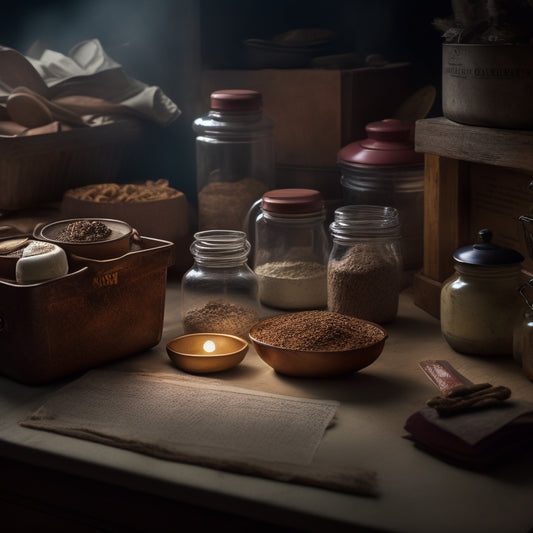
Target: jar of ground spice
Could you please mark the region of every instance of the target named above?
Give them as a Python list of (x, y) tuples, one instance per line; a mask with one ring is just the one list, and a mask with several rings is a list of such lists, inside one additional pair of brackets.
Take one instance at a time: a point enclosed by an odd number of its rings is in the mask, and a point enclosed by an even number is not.
[(183, 328), (185, 333), (225, 333), (247, 338), (250, 327), (259, 320), (258, 282), (256, 276), (247, 263), (250, 245), (244, 232), (232, 230), (208, 230), (195, 233), (190, 249), (194, 260), (193, 266), (183, 275), (181, 284)]
[(326, 307), (327, 301), (326, 273), (330, 247), (326, 231), (324, 202), (320, 192), (312, 189), (279, 189), (269, 191), (262, 196), (261, 209), (255, 220), (254, 259), (254, 270), (258, 278), (260, 301), (266, 306), (287, 310), (319, 309)]
[(262, 109), (262, 94), (256, 91), (235, 89), (214, 91), (210, 97), (210, 109), (207, 115), (197, 118), (192, 125), (196, 136), (197, 183), (198, 201), (198, 227), (200, 231), (215, 229), (241, 230), (247, 213), (252, 204), (266, 191), (273, 187), (275, 180), (275, 167), (273, 134), (274, 124), (272, 120), (264, 115)]
[(397, 315), (403, 265), (401, 251), (400, 216), (394, 207), (365, 205), (350, 205), (336, 209), (330, 228), (333, 244), (329, 259), (327, 276), (328, 310), (378, 323), (386, 323), (392, 321)]

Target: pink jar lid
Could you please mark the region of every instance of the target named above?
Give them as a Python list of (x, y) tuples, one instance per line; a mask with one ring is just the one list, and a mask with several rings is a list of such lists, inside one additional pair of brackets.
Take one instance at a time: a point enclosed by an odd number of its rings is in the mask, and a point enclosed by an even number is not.
[(249, 111), (260, 110), (262, 106), (262, 94), (256, 91), (243, 89), (229, 89), (225, 90), (218, 90), (211, 93), (210, 100), (211, 109), (226, 111)]
[(286, 189), (277, 189), (266, 192), (262, 197), (262, 209), (269, 212), (283, 214), (298, 214), (320, 212), (324, 207), (324, 203), (322, 195), (319, 191), (311, 189), (288, 188)]
[(396, 119), (387, 119), (367, 124), (365, 128), (368, 138), (353, 142), (342, 148), (337, 155), (339, 163), (358, 165), (395, 166), (419, 165), (423, 163), (424, 155), (414, 151), (414, 144), (410, 138), (411, 127), (409, 123)]

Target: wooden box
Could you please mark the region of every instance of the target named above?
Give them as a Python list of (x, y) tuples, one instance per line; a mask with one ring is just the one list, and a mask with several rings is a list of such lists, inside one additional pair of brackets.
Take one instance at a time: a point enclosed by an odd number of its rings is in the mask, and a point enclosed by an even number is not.
[(369, 122), (388, 118), (402, 101), (413, 92), (413, 73), (411, 63), (395, 63), (380, 67), (369, 67), (344, 70), (312, 69), (209, 70), (203, 71), (202, 90), (203, 113), (209, 109), (209, 96), (214, 90), (235, 88), (252, 89), (263, 93), (264, 114), (275, 120), (275, 147), (278, 182), (283, 186), (305, 186), (308, 179), (330, 197), (340, 190), (337, 163), (337, 152), (349, 142), (367, 137), (365, 127)]
[(25, 384), (41, 384), (83, 371), (155, 346), (162, 337), (167, 274), (172, 242), (143, 237), (141, 246), (118, 258), (109, 260), (97, 260), (69, 257), (70, 273), (63, 277), (39, 283), (24, 285), (4, 278), (0, 279), (0, 373)]
[(417, 305), (436, 317), (440, 317), (440, 291), (444, 281), (453, 273), (453, 252), (461, 246), (470, 245), (478, 241), (477, 232), (485, 227), (493, 231), (493, 243), (518, 250), (525, 258), (523, 268), (524, 280), (533, 277), (533, 259), (529, 255), (519, 215), (533, 215), (533, 131), (503, 130), (462, 125), (439, 117), (417, 121), (415, 132), (415, 150), (425, 153), (424, 255), (423, 268), (414, 278), (414, 300)]

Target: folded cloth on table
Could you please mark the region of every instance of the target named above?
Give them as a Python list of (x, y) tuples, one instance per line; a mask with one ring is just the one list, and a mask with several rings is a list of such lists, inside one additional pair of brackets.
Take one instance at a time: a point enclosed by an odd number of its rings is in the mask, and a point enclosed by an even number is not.
[(508, 459), (516, 451), (533, 445), (533, 403), (519, 400), (502, 402), (501, 405), (483, 410), (460, 413), (452, 416), (440, 416), (437, 410), (428, 406), (411, 415), (406, 421), (405, 429), (409, 434), (408, 438), (414, 441), (416, 446), (442, 459), (462, 466), (474, 468), (485, 468)]
[(217, 469), (310, 485), (362, 495), (376, 495), (375, 473), (348, 465), (345, 469), (335, 469), (313, 463), (313, 458), (327, 428), (331, 425), (339, 402), (283, 396), (239, 388), (196, 377), (93, 370), (57, 391), (36, 411), (20, 422), (23, 426), (62, 434), (127, 449), (165, 459), (201, 465)]
[(16, 86), (25, 86), (51, 99), (67, 95), (76, 95), (93, 96), (129, 108), (138, 116), (165, 126), (171, 123), (180, 116), (181, 112), (177, 105), (158, 87), (148, 85), (129, 76), (124, 70), (121, 65), (108, 56), (98, 39), (92, 39), (79, 43), (71, 49), (67, 55), (52, 50), (44, 49), (39, 43), (35, 43), (25, 55), (6, 47), (0, 47), (0, 102), (4, 102)]

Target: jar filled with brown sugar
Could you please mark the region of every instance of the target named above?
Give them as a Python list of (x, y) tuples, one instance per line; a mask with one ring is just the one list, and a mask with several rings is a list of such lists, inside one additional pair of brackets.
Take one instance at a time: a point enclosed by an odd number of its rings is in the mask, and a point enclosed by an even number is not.
[(244, 232), (232, 230), (208, 230), (195, 233), (190, 249), (194, 262), (190, 269), (183, 275), (181, 283), (183, 333), (224, 333), (247, 338), (250, 327), (259, 320), (258, 284), (256, 275), (247, 264), (248, 255), (250, 251), (250, 244)]
[(397, 315), (402, 273), (402, 264), (400, 221), (399, 213), (395, 208), (387, 206), (359, 205), (350, 205), (335, 209), (334, 220), (330, 225), (330, 231), (333, 243), (328, 263), (327, 278), (327, 294), (328, 310), (381, 324), (391, 322)]
[(272, 120), (263, 114), (263, 103), (261, 93), (252, 90), (235, 89), (214, 91), (210, 97), (210, 109), (207, 115), (197, 118), (193, 124), (193, 129), (196, 134), (196, 152), (198, 211), (198, 230), (223, 229), (242, 230), (246, 215), (250, 207), (265, 192), (273, 187), (275, 182), (275, 166), (273, 132), (274, 124)]

